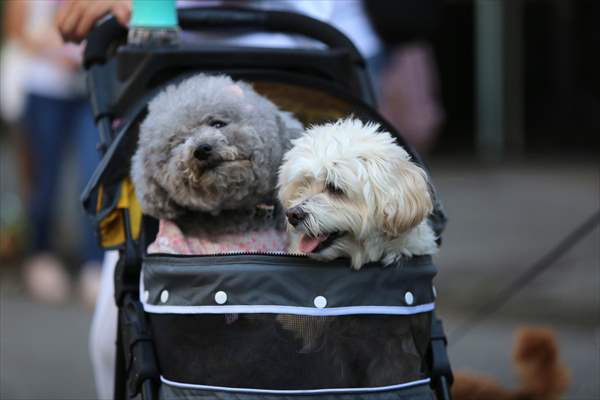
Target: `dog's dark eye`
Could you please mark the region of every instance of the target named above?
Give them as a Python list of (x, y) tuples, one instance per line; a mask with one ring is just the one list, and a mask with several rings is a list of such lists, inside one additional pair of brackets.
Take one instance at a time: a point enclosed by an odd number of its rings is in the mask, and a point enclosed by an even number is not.
[(340, 196), (345, 194), (343, 190), (340, 188), (331, 183), (327, 183), (326, 188), (327, 191), (331, 194)]
[(219, 129), (224, 127), (227, 126), (227, 122), (220, 120), (213, 120), (209, 122), (209, 126)]

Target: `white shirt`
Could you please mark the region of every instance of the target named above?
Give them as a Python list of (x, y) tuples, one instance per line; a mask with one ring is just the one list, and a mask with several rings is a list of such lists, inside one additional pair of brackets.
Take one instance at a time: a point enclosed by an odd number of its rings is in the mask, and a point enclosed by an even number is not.
[[(382, 50), (382, 45), (377, 35), (374, 31), (363, 9), (361, 0), (256, 0), (252, 1), (212, 0), (179, 0), (177, 4), (179, 8), (196, 7), (213, 7), (225, 5), (236, 7), (249, 7), (266, 10), (279, 10), (300, 13), (333, 25), (352, 40), (364, 58), (368, 58), (377, 54)], [(240, 34), (223, 32), (203, 32), (184, 35), (184, 41), (205, 42), (213, 41), (223, 44), (247, 46), (286, 48), (306, 48), (323, 47), (323, 45), (307, 38), (295, 35), (261, 32)]]
[[(85, 82), (82, 74), (77, 71), (62, 64), (54, 57), (70, 58), (77, 62), (81, 57), (81, 47), (71, 44), (54, 47), (53, 45), (43, 54), (30, 54), (25, 68), (23, 72), (23, 88), (26, 92), (56, 98), (69, 98), (84, 95)], [(34, 37), (38, 35), (46, 35), (51, 31), (56, 10), (59, 3), (51, 0), (47, 1), (30, 1), (27, 5), (27, 17), (24, 28), (26, 34)]]

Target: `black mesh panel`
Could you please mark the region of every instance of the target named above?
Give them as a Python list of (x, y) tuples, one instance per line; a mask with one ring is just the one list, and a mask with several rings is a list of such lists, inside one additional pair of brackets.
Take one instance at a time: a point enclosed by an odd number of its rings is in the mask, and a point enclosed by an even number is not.
[(150, 314), (161, 373), (165, 378), (176, 382), (205, 385), (244, 388), (288, 390), (339, 388), (361, 388), (394, 385), (426, 378), (424, 356), (429, 339), (430, 313), (406, 316), (362, 315), (327, 317), (316, 317), (285, 314), (222, 314), (186, 315)]

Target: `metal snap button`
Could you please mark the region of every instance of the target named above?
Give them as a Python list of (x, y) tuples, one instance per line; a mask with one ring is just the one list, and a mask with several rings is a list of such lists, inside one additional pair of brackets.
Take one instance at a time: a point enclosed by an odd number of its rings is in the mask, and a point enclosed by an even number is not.
[(160, 299), (161, 303), (165, 303), (167, 302), (169, 298), (169, 294), (168, 290), (164, 290), (161, 292)]
[(226, 303), (227, 301), (227, 296), (226, 292), (222, 291), (219, 291), (215, 293), (214, 299), (216, 303), (221, 305)]
[(414, 298), (413, 294), (409, 291), (408, 290), (405, 294), (404, 299), (406, 304), (408, 305), (412, 305), (414, 302)]
[(326, 307), (327, 303), (327, 299), (323, 296), (319, 296), (315, 297), (313, 302), (315, 306), (316, 307), (321, 309)]

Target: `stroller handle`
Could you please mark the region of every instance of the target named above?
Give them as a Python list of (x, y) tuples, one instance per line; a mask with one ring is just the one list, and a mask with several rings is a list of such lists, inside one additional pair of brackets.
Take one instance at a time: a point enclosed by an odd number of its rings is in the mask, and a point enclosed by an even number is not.
[[(342, 49), (348, 51), (355, 62), (362, 62), (362, 58), (352, 41), (336, 28), (320, 20), (297, 13), (281, 11), (233, 8), (191, 8), (178, 10), (179, 26), (185, 30), (197, 31), (232, 28), (236, 28), (260, 31), (302, 35), (319, 41), (332, 49)], [(95, 64), (101, 64), (106, 62), (109, 50), (119, 41), (125, 40), (127, 36), (127, 29), (119, 24), (114, 17), (110, 17), (96, 26), (88, 36), (84, 56), (84, 65), (86, 69)]]

